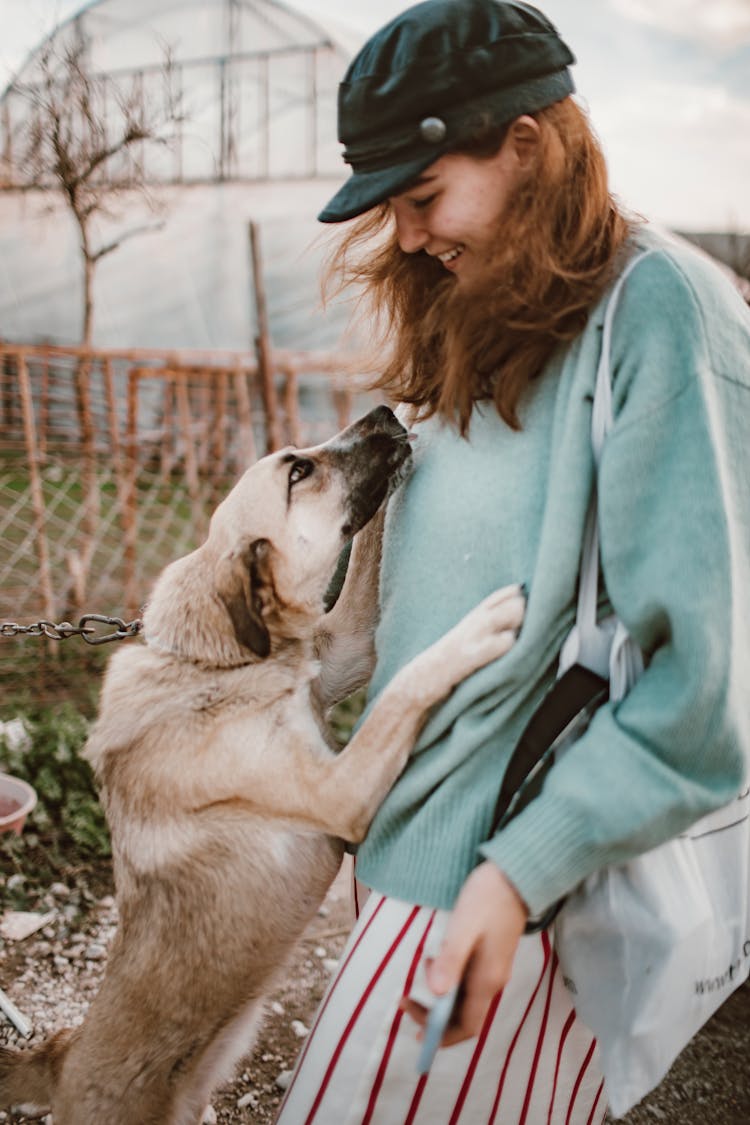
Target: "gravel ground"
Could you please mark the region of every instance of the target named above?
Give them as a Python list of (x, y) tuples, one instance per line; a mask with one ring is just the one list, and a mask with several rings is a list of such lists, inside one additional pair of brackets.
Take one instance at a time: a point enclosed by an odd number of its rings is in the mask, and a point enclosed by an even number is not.
[[(343, 868), (317, 915), (308, 927), (281, 986), (269, 1000), (266, 1019), (255, 1050), (243, 1063), (234, 1082), (217, 1093), (205, 1121), (213, 1123), (273, 1123), (286, 1081), (343, 948), (353, 921), (350, 904), (350, 872)], [(35, 1029), (31, 1044), (44, 1039), (52, 1030), (80, 1023), (99, 985), (106, 958), (106, 950), (118, 922), (113, 896), (107, 894), (81, 918), (78, 897), (61, 884), (55, 886), (41, 909), (54, 911), (54, 918), (42, 930), (20, 942), (0, 941), (0, 985)], [(25, 1043), (0, 1013), (0, 1044), (21, 1045)], [(22, 1123), (40, 1120), (19, 1112), (5, 1114), (0, 1108), (0, 1122)]]
[[(269, 1002), (267, 1018), (255, 1050), (243, 1064), (236, 1080), (216, 1095), (207, 1123), (273, 1123), (288, 1075), (343, 946), (352, 920), (349, 902), (349, 871), (343, 870), (304, 937), (281, 986)], [(44, 929), (20, 942), (4, 941), (0, 947), (0, 984), (34, 1026), (34, 1040), (59, 1027), (79, 1022), (98, 986), (106, 957), (106, 949), (116, 926), (116, 910), (111, 896), (106, 896), (82, 916), (74, 894), (60, 884), (51, 889), (46, 905), (55, 915)], [(628, 1125), (750, 1125), (750, 983), (737, 992), (681, 1055), (660, 1088), (620, 1121)], [(14, 1028), (0, 1017), (0, 1043), (18, 1043)], [(20, 1125), (31, 1117), (0, 1112), (0, 1121)]]

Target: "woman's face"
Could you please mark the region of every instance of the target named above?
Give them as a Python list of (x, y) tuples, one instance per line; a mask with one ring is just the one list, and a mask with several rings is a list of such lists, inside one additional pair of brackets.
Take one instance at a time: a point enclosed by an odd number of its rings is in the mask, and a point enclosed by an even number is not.
[(525, 161), (514, 140), (513, 133), (509, 132), (500, 150), (491, 158), (480, 158), (464, 154), (448, 154), (441, 157), (425, 171), (410, 189), (390, 199), (399, 245), (405, 253), (424, 252), (439, 259), (445, 269), (454, 274), (459, 285), (477, 279), (490, 262), (492, 243), (497, 240), (501, 220), (509, 198), (523, 178)]

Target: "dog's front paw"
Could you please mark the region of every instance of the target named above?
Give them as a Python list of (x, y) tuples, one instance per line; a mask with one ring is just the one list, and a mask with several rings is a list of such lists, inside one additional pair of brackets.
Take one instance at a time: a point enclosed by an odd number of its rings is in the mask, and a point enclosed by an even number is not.
[(496, 590), (476, 606), (447, 634), (459, 679), (464, 678), (485, 665), (506, 654), (515, 642), (524, 619), (526, 600), (522, 586), (512, 585)]

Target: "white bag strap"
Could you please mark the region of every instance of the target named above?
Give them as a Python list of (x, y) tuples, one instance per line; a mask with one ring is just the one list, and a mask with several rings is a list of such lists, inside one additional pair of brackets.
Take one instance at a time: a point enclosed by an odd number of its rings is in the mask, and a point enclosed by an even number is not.
[[(561, 656), (561, 671), (576, 661), (610, 680), (610, 695), (614, 700), (621, 699), (643, 669), (641, 653), (619, 620), (610, 618), (600, 624), (597, 620), (597, 605), (599, 566), (599, 545), (597, 495), (595, 484), (590, 500), (583, 537), (576, 624), (565, 644)], [(605, 311), (600, 358), (597, 370), (592, 412), (591, 435), (595, 464), (598, 471), (605, 439), (613, 424), (611, 353), (612, 328), (618, 300), (625, 281), (637, 264), (654, 251), (646, 249), (632, 258), (613, 286)]]

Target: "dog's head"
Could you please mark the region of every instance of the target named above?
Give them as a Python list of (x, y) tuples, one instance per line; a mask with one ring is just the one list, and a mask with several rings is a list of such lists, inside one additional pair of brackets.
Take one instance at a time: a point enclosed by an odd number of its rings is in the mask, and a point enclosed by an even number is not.
[(324, 444), (307, 449), (288, 448), (265, 457), (248, 469), (212, 516), (208, 537), (201, 548), (167, 567), (157, 583), (143, 619), (146, 640), (183, 658), (216, 666), (236, 665), (268, 656), (275, 644), (307, 635), (322, 609), (323, 599), (342, 548), (369, 521), (406, 472), (411, 452), (407, 433), (387, 407), (379, 407)]

